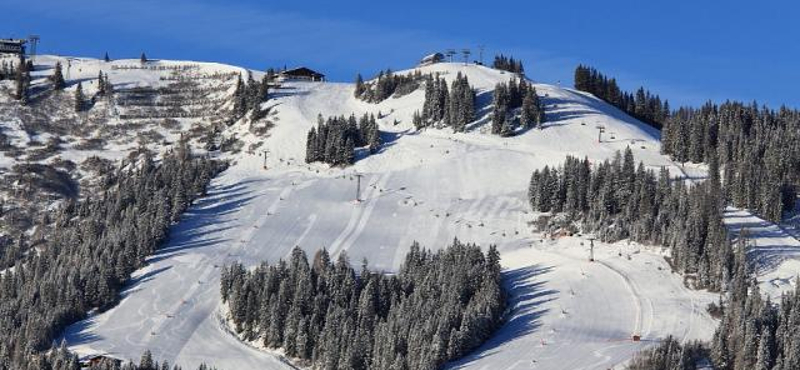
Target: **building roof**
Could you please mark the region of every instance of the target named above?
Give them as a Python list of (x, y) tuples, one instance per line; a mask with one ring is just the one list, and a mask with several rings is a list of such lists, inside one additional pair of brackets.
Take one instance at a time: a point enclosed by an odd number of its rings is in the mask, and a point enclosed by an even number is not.
[(299, 67), (280, 72), (281, 75), (290, 76), (307, 76), (324, 77), (325, 75), (321, 73), (317, 72), (306, 67)]
[(24, 39), (0, 39), (0, 43), (9, 44), (15, 44), (22, 45), (26, 43), (27, 43), (28, 40)]

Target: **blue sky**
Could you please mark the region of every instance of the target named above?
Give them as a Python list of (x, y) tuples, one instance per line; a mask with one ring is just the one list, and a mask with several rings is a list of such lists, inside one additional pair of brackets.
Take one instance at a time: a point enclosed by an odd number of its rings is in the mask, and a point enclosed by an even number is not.
[(571, 85), (574, 67), (579, 63), (589, 64), (618, 79), (624, 89), (631, 90), (642, 85), (670, 100), (673, 105), (685, 104), (699, 105), (708, 100), (756, 100), (774, 107), (784, 104), (800, 108), (800, 96), (794, 88), (800, 81), (800, 27), (797, 23), (800, 5), (787, 1), (746, 2), (737, 0), (724, 2), (704, 1), (480, 1), (362, 1), (176, 0), (94, 1), (14, 0), (3, 3), (4, 13), (14, 12), (0, 24), (0, 37), (40, 34), (40, 53), (101, 57), (107, 50), (112, 58), (136, 58), (143, 50), (151, 58), (184, 59), (216, 61), (256, 68), (303, 65), (318, 69), (336, 81), (352, 81), (358, 71), (368, 77), (382, 68), (402, 69), (413, 65), (423, 54), (448, 48), (472, 48), (485, 44), (485, 60), (500, 52), (523, 59), (528, 76), (538, 81)]

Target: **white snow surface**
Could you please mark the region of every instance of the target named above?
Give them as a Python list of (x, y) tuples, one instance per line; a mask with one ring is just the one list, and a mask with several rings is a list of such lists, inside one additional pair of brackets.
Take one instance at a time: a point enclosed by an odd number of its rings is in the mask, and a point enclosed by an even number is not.
[(800, 243), (793, 234), (796, 230), (787, 230), (783, 225), (778, 225), (754, 215), (748, 211), (730, 207), (725, 210), (724, 221), (735, 237), (745, 234), (748, 241), (748, 259), (754, 262), (759, 288), (763, 294), (767, 295), (775, 301), (779, 301), (781, 294), (794, 290), (797, 284), (797, 278), (800, 273)]
[[(237, 260), (250, 266), (287, 257), (293, 247), (300, 246), (310, 255), (323, 246), (335, 255), (345, 251), (355, 264), (366, 258), (374, 269), (396, 272), (414, 239), (431, 249), (445, 247), (454, 237), (486, 247), (495, 243), (500, 249), (510, 296), (508, 321), (489, 342), (472, 354), (448, 366), (453, 369), (604, 369), (623, 363), (634, 353), (671, 334), (681, 340), (709, 339), (716, 324), (704, 309), (717, 295), (685, 289), (680, 276), (670, 273), (659, 248), (624, 243), (596, 245), (597, 262), (587, 262), (587, 244), (579, 237), (544, 240), (527, 226), (534, 218), (525, 199), (531, 170), (560, 164), (568, 154), (600, 161), (629, 146), (649, 168), (669, 167), (675, 176), (682, 170), (660, 153), (659, 133), (588, 94), (544, 84), (534, 85), (547, 106), (548, 121), (541, 130), (535, 129), (510, 138), (488, 135), (486, 115), (467, 127), (469, 132), (454, 134), (448, 129), (414, 130), (410, 120), (414, 110), (422, 110), (423, 90), (374, 105), (353, 98), (353, 84), (294, 82), (285, 84), (267, 104), (273, 106), (275, 125), (262, 148), (270, 150), (267, 170), (262, 168), (263, 156), (242, 153), (229, 157), (235, 164), (212, 182), (209, 195), (197, 201), (172, 230), (169, 243), (135, 273), (118, 306), (70, 327), (64, 335), (72, 348), (83, 354), (105, 354), (124, 359), (137, 359), (146, 348), (152, 350), (154, 357), (191, 368), (204, 361), (223, 369), (291, 369), (282, 359), (241, 342), (225, 330), (219, 291), (219, 267)], [(380, 113), (379, 121), (385, 143), (378, 153), (367, 156), (361, 152), (355, 165), (345, 169), (304, 163), (306, 133), (316, 122), (316, 116)], [(461, 71), (478, 91), (479, 106), (487, 111), (494, 85), (512, 78), (510, 74), (475, 65), (442, 63), (419, 68), (424, 72), (438, 72), (450, 80)], [(361, 202), (355, 204), (355, 172), (363, 174)], [(234, 127), (246, 142), (259, 141), (242, 127)], [(597, 125), (603, 125), (607, 131), (599, 144)], [(642, 342), (631, 342), (631, 334), (641, 334)]]

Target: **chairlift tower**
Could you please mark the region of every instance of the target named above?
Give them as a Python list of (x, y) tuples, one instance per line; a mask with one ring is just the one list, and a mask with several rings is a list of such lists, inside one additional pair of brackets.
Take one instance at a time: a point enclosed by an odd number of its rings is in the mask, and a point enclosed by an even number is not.
[(597, 126), (598, 132), (598, 143), (601, 143), (602, 141), (602, 133), (606, 132), (605, 131), (605, 127), (601, 125), (599, 125)]
[(453, 61), (453, 57), (456, 53), (455, 49), (447, 49), (445, 53), (445, 54), (448, 58), (448, 61), (451, 62)]
[(263, 153), (264, 161), (263, 165), (263, 169), (268, 169), (267, 165), (267, 161), (269, 150), (263, 150), (262, 153)]
[(35, 59), (37, 52), (37, 46), (40, 39), (40, 35), (29, 35), (28, 40), (30, 44), (30, 51), (29, 53), (31, 57), (32, 62), (35, 64)]
[(590, 251), (589, 260), (590, 262), (594, 262), (595, 261), (594, 256), (594, 243), (595, 238), (592, 237), (587, 239), (590, 241)]
[(485, 50), (485, 45), (480, 45), (478, 46), (479, 52), (479, 61), (482, 66), (484, 63), (483, 58), (484, 48)]
[(471, 51), (472, 50), (464, 48), (466, 49), (462, 49), (462, 53), (464, 61), (464, 64), (467, 65), (469, 61), (469, 56), (471, 55)]

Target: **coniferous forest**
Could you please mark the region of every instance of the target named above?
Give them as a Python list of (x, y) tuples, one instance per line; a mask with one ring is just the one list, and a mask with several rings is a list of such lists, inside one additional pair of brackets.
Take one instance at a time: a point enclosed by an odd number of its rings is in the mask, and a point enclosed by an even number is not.
[(492, 68), (522, 75), (524, 75), (524, 69), (523, 64), (521, 60), (515, 60), (512, 56), (507, 57), (502, 54), (495, 56), (492, 64)]
[[(86, 318), (88, 312), (94, 309), (104, 310), (117, 302), (120, 291), (132, 272), (144, 265), (145, 258), (155, 252), (167, 237), (169, 228), (196, 198), (203, 195), (210, 180), (226, 167), (225, 163), (203, 158), (194, 158), (185, 142), (181, 142), (177, 149), (157, 163), (148, 155), (134, 165), (108, 173), (103, 181), (106, 185), (104, 192), (79, 203), (71, 201), (54, 212), (55, 226), (46, 241), (37, 248), (40, 252), (29, 254), (0, 276), (0, 370), (49, 369), (44, 364), (48, 355), (38, 351), (46, 350), (67, 325)], [(55, 369), (71, 369), (72, 360), (51, 365)]]
[(451, 128), (456, 132), (465, 132), (467, 124), (475, 120), (475, 91), (469, 84), (468, 78), (459, 72), (449, 89), (445, 79), (437, 75), (426, 75), (424, 79), (425, 87), (425, 96), (422, 113), (414, 112), (413, 123), (417, 129), (433, 126), (438, 127), (446, 126)]
[(230, 309), (230, 318), (237, 333), (245, 340), (258, 342), (269, 348), (282, 348), (288, 357), (315, 368), (334, 369), (436, 369), (445, 362), (462, 356), (485, 341), (500, 324), (506, 303), (501, 284), (501, 270), (498, 251), (492, 246), (485, 255), (476, 244), (464, 244), (456, 240), (448, 248), (434, 252), (425, 250), (414, 242), (399, 272), (393, 276), (369, 270), (365, 261), (360, 271), (353, 270), (344, 253), (334, 263), (325, 250), (318, 251), (310, 262), (301, 249), (295, 249), (289, 260), (270, 265), (265, 263), (250, 272), (238, 263), (225, 267), (221, 278), (221, 296)]
[(762, 297), (758, 283), (755, 279), (746, 256), (747, 240), (741, 239), (736, 247), (732, 277), (727, 289), (727, 301), (720, 303), (721, 319), (708, 349), (697, 343), (682, 345), (668, 338), (657, 347), (635, 357), (627, 368), (631, 370), (694, 370), (698, 359), (710, 359), (715, 369), (724, 370), (787, 370), (800, 368), (800, 335), (797, 330), (800, 326), (800, 287), (782, 296), (780, 302), (773, 302), (768, 298)]
[(736, 102), (727, 102), (721, 105), (708, 103), (701, 108), (681, 108), (666, 119), (662, 133), (662, 151), (680, 162), (709, 163), (716, 159), (723, 170), (724, 197), (735, 206), (748, 209), (773, 222), (780, 222), (783, 212), (794, 208), (800, 177), (800, 111), (784, 108), (774, 111), (754, 104), (748, 105)]
[(591, 67), (580, 65), (576, 68), (574, 75), (574, 87), (578, 90), (588, 92), (625, 112), (630, 115), (660, 130), (664, 121), (670, 114), (669, 104), (666, 100), (662, 102), (660, 97), (641, 87), (634, 93), (625, 92), (620, 89), (615, 78), (609, 78)]
[(523, 79), (516, 80), (512, 79), (506, 83), (500, 83), (495, 86), (493, 98), (493, 109), (491, 127), (491, 133), (503, 136), (510, 136), (514, 135), (517, 128), (527, 129), (539, 127), (546, 121), (545, 111), (544, 107), (536, 91), (532, 84)]
[(413, 72), (407, 75), (398, 75), (387, 69), (386, 71), (380, 71), (377, 77), (372, 82), (365, 82), (359, 73), (356, 78), (354, 96), (357, 98), (370, 103), (378, 103), (388, 98), (393, 96), (397, 97), (406, 95), (418, 89), (423, 76), (420, 71)]
[(355, 163), (355, 148), (367, 146), (369, 153), (374, 153), (380, 148), (381, 142), (380, 132), (374, 115), (365, 114), (358, 121), (353, 114), (348, 119), (343, 116), (337, 117), (329, 117), (326, 122), (322, 117), (318, 115), (318, 125), (310, 130), (307, 135), (306, 150), (306, 163), (323, 162), (335, 166), (346, 166)]
[(629, 147), (623, 154), (618, 152), (613, 159), (592, 165), (588, 160), (568, 157), (562, 166), (533, 171), (528, 191), (529, 202), (535, 212), (565, 213), (566, 218), (547, 226), (551, 228), (579, 226), (584, 232), (596, 234), (601, 240), (612, 242), (628, 238), (641, 243), (668, 247), (671, 251), (671, 264), (676, 271), (696, 278), (696, 286), (723, 291), (730, 281), (733, 265), (733, 252), (722, 219), (723, 203), (718, 167), (712, 165), (709, 170), (710, 180), (688, 187), (683, 180), (672, 180), (667, 170), (663, 168), (657, 174), (640, 163), (637, 165)]

